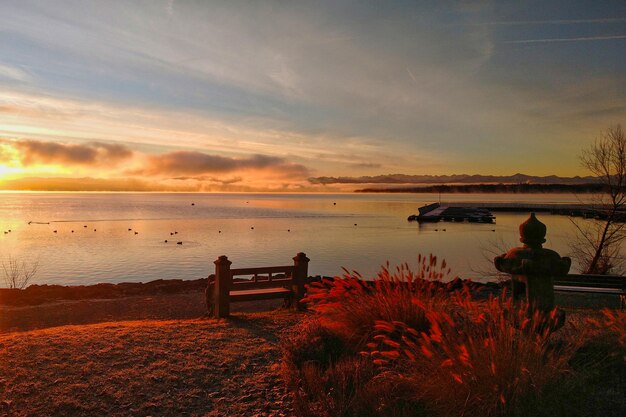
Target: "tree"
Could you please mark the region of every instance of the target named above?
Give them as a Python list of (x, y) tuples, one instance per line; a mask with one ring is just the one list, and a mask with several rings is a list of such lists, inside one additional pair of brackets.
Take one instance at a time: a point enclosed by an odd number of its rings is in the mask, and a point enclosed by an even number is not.
[(582, 267), (584, 273), (593, 274), (605, 274), (614, 273), (620, 264), (620, 246), (625, 237), (626, 203), (626, 137), (620, 124), (606, 130), (580, 157), (582, 165), (601, 180), (605, 191), (594, 198), (592, 209), (597, 215), (595, 220), (580, 222), (574, 221), (578, 234), (571, 246)]
[(26, 287), (36, 274), (39, 266), (38, 260), (29, 264), (25, 261), (20, 261), (10, 256), (6, 260), (2, 261), (2, 268), (4, 275), (5, 286), (14, 289), (24, 289)]

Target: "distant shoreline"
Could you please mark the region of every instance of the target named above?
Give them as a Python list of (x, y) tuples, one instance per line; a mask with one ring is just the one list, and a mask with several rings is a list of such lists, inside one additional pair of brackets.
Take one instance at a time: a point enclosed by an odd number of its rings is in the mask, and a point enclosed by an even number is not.
[(606, 191), (606, 187), (602, 184), (471, 184), (465, 185), (437, 185), (414, 187), (380, 188), (367, 188), (355, 190), (354, 193), (460, 193), (479, 193), (508, 194), (512, 193), (527, 194), (542, 193), (585, 194), (600, 193)]

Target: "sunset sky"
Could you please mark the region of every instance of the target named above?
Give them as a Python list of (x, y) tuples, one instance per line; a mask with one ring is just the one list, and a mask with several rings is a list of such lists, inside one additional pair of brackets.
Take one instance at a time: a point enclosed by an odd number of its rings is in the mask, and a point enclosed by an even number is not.
[(330, 2), (148, 0), (144, 1), (50, 1), (0, 0), (0, 188), (241, 191), (307, 191), (344, 189), (341, 184), (324, 186), (308, 179), (323, 176), (353, 177), (388, 174), (474, 174), (587, 175), (577, 157), (606, 127), (626, 122), (626, 1), (482, 1)]

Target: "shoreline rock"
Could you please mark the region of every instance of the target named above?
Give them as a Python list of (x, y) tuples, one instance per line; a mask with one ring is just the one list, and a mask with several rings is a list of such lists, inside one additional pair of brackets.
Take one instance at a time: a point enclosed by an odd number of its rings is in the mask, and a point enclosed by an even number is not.
[[(0, 288), (0, 306), (18, 307), (39, 305), (51, 302), (69, 300), (111, 299), (135, 296), (169, 294), (175, 294), (205, 291), (209, 280), (213, 279), (212, 275), (207, 278), (193, 280), (171, 279), (159, 279), (143, 283), (144, 282), (101, 283), (89, 285), (79, 285), (75, 286), (67, 285), (34, 284), (24, 289), (12, 289)], [(437, 283), (450, 292), (462, 288), (464, 282), (467, 282), (473, 292), (486, 293), (499, 293), (502, 287), (501, 283), (481, 283), (456, 277), (453, 281)], [(309, 282), (319, 282), (323, 279), (333, 279), (332, 277), (309, 277)]]
[(200, 291), (204, 291), (207, 286), (208, 278), (192, 280), (170, 279), (160, 279), (147, 282), (127, 282), (115, 284), (109, 283), (101, 283), (90, 285), (67, 286), (61, 285), (35, 284), (23, 289), (0, 289), (0, 305), (16, 307), (38, 305), (50, 302), (65, 300), (110, 299), (141, 295), (148, 295), (171, 294)]

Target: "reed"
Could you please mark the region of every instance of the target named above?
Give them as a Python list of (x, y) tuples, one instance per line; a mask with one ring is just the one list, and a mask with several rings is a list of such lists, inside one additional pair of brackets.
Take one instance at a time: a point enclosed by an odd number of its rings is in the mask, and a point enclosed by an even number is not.
[(619, 369), (624, 369), (625, 313), (607, 310), (594, 322), (570, 320), (566, 326), (555, 332), (557, 313), (528, 315), (528, 306), (514, 302), (505, 294), (485, 300), (474, 300), (468, 285), (455, 292), (447, 291), (440, 281), (450, 273), (443, 260), (440, 265), (433, 255), (418, 258), (418, 267), (412, 270), (406, 263), (391, 272), (388, 263), (373, 281), (364, 281), (358, 273), (346, 271), (343, 276), (321, 282), (310, 288), (307, 300), (314, 315), (283, 341), (283, 372), (296, 401), (296, 410), (299, 416), (434, 416), (619, 415), (626, 407), (619, 399), (625, 387), (618, 387), (606, 396), (602, 393), (621, 377)]

